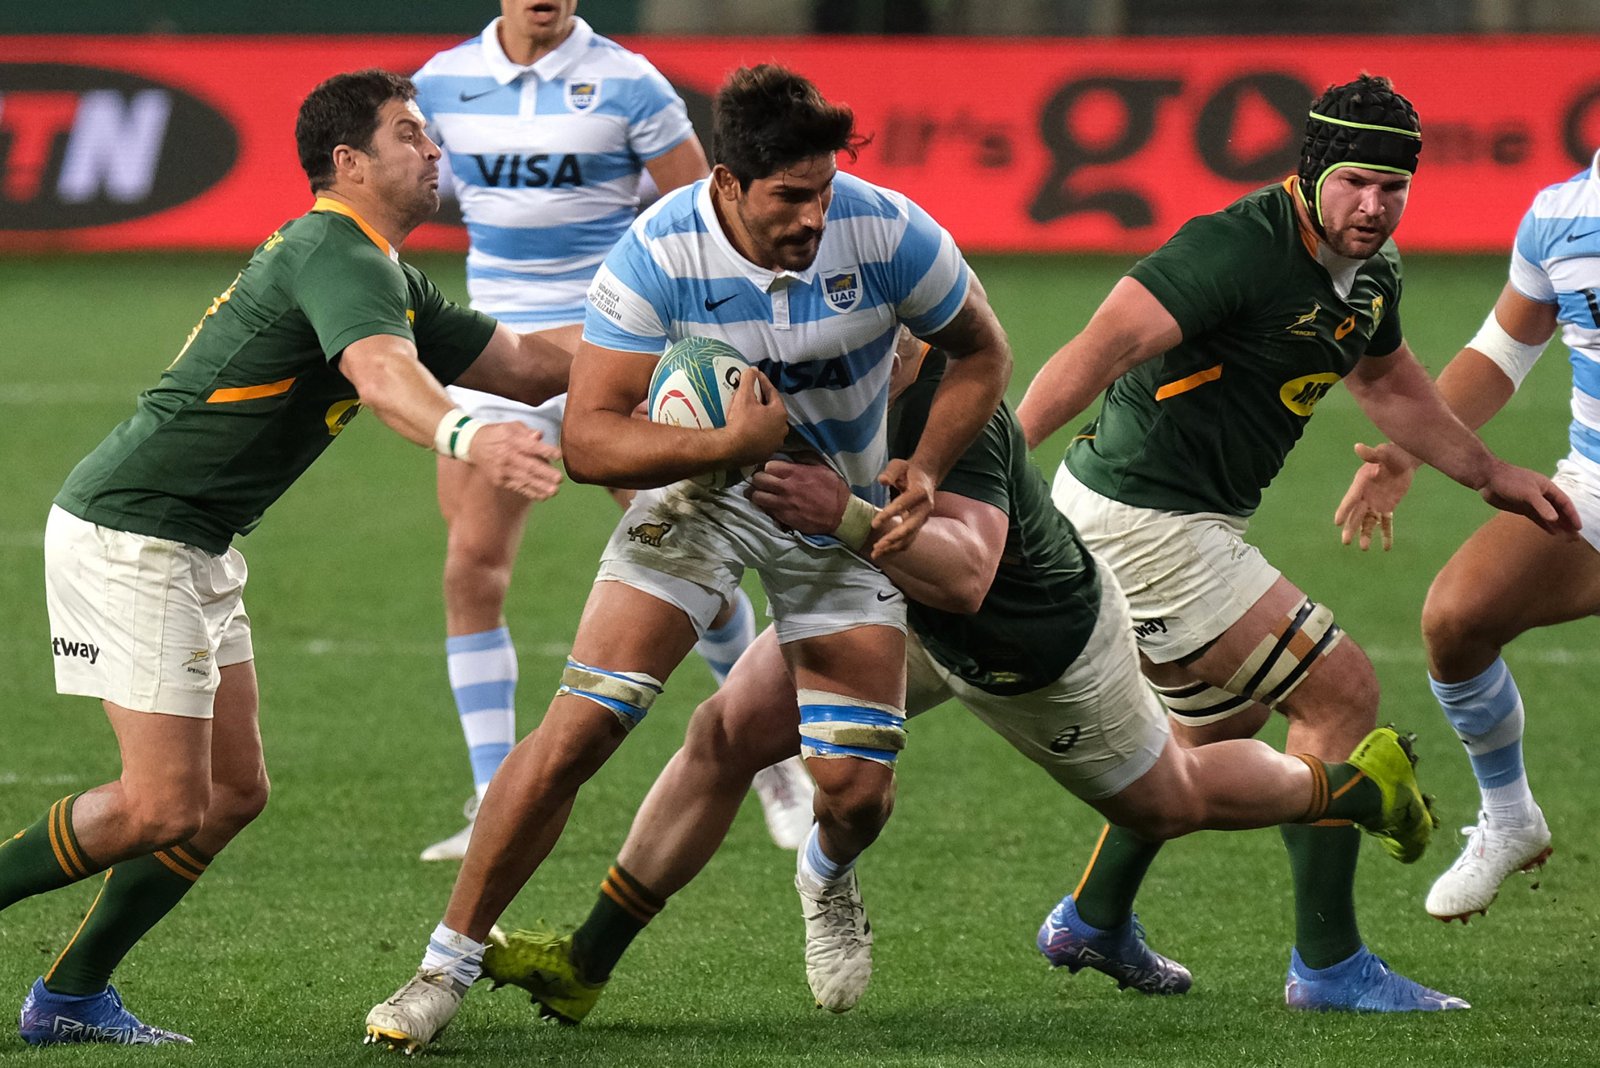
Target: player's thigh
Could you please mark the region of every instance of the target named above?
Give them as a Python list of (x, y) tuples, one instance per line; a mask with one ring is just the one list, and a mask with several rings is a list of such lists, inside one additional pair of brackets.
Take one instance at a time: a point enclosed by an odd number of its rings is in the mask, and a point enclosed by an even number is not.
[(1201, 654), (1185, 662), (1185, 667), (1196, 677), (1224, 690), (1290, 713), (1329, 706), (1375, 713), (1377, 701), (1377, 678), (1365, 653), (1337, 627), (1331, 609), (1312, 601), (1288, 579), (1282, 577)]
[(211, 763), (213, 782), (247, 794), (260, 793), (263, 804), (266, 785), (264, 753), (259, 726), (259, 689), (253, 659), (224, 666), (220, 669), (221, 678), (215, 700), (212, 727)]
[(505, 566), (514, 559), (526, 528), (531, 503), (527, 498), (500, 487), (480, 468), (457, 460), (440, 458), (438, 465), (438, 489), (442, 512), (448, 528), (447, 553), (457, 562), (478, 562), (494, 566)]
[(1469, 537), (1434, 579), (1423, 608), (1424, 633), (1432, 650), (1467, 638), (1502, 646), (1528, 630), (1581, 618), (1600, 610), (1600, 553), (1585, 538), (1546, 534), (1526, 518), (1499, 512)]
[(751, 773), (800, 752), (799, 711), (796, 692), (772, 627), (765, 629), (739, 658), (724, 683), (694, 710), (686, 732), (686, 747), (696, 758), (709, 757), (726, 766), (736, 766)]
[(1125, 599), (1114, 582), (1104, 582), (1094, 629), (1084, 650), (1055, 682), (1028, 693), (1008, 696), (988, 693), (951, 676), (949, 685), (963, 705), (1016, 749), (1079, 798), (1093, 803), (1117, 795), (1145, 775), (1157, 761), (1168, 742), (1169, 732), (1163, 709), (1142, 676)]
[(50, 620), (58, 693), (94, 696), (124, 709), (209, 720), (220, 678), (219, 665), (249, 651), (249, 624), (241, 601), (248, 568), (234, 548), (219, 556), (182, 543), (100, 527), (52, 507), (46, 530), (46, 601)]
[(1217, 513), (1185, 513), (1129, 506), (1096, 493), (1076, 481), (1063, 464), (1051, 489), (1055, 505), (1069, 518), (1097, 559), (1114, 574), (1129, 602), (1133, 631), (1142, 653), (1155, 665), (1183, 661), (1219, 638), (1271, 588), (1281, 575), (1244, 537), (1246, 521)]

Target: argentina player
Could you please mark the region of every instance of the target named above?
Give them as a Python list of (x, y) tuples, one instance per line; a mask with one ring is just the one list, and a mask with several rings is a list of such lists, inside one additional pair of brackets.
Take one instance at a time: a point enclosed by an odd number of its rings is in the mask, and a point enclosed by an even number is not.
[[(1466, 750), (1480, 789), (1480, 813), (1460, 856), (1430, 889), (1424, 908), (1445, 922), (1485, 911), (1508, 875), (1540, 866), (1551, 852), (1551, 830), (1530, 789), (1522, 758), (1524, 710), (1521, 694), (1501, 653), (1504, 646), (1531, 629), (1591, 616), (1600, 610), (1600, 389), (1600, 159), (1599, 155), (1589, 168), (1540, 192), (1521, 221), (1512, 253), (1508, 282), (1479, 331), (1440, 374), (1438, 388), (1454, 412), (1471, 428), (1482, 426), (1510, 400), (1558, 328), (1569, 352), (1573, 378), (1569, 454), (1558, 463), (1553, 481), (1571, 496), (1582, 522), (1581, 537), (1553, 537), (1517, 517), (1496, 514), (1470, 537), (1437, 575), (1421, 614), (1431, 688)], [(1371, 527), (1374, 516), (1388, 516), (1409, 486), (1418, 461), (1391, 443), (1375, 449), (1344, 500), (1346, 530)]]
[[(430, 134), (444, 148), (470, 238), (466, 277), (472, 305), (521, 331), (538, 331), (567, 351), (577, 348), (587, 289), (602, 259), (637, 216), (644, 173), (663, 193), (706, 176), (707, 161), (679, 96), (648, 61), (596, 33), (574, 13), (576, 0), (501, 0), (501, 13), (481, 34), (435, 56), (414, 77)], [(516, 739), (514, 697), (519, 664), (503, 610), (529, 511), (528, 501), (494, 489), (472, 466), (446, 458), (437, 463), (438, 499), (448, 530), (444, 578), (448, 671), (476, 785), (466, 828), (422, 850), (422, 860), (459, 860), (464, 855), (475, 810), (491, 777)], [(809, 824), (809, 782), (796, 762), (764, 772), (756, 784), (776, 840), (793, 848)], [(451, 397), (464, 412), (483, 418), (517, 420), (558, 443), (565, 396), (536, 409), (479, 391), (452, 387)], [(754, 636), (754, 615), (746, 596), (736, 592), (726, 617), (699, 647), (718, 680)]]
[[(870, 977), (870, 938), (852, 866), (892, 808), (895, 757), (904, 744), (905, 600), (887, 577), (850, 550), (875, 535), (874, 557), (903, 551), (932, 511), (934, 489), (995, 411), (1010, 373), (1010, 352), (998, 323), (950, 236), (905, 197), (835, 171), (835, 153), (860, 146), (849, 109), (828, 103), (802, 76), (766, 65), (733, 73), (716, 98), (715, 169), (710, 179), (668, 196), (640, 218), (609, 256), (591, 289), (584, 339), (574, 363), (565, 428), (567, 470), (576, 480), (641, 488), (606, 549), (559, 690), (539, 728), (518, 744), (491, 784), (453, 896), (416, 975), (367, 1017), (368, 1039), (411, 1050), (427, 1042), (454, 1016), (480, 965), (490, 926), (553, 846), (579, 789), (645, 715), (669, 675), (751, 566), (762, 577), (801, 711), (802, 752), (817, 783), (817, 822), (799, 859), (797, 882), (806, 916), (808, 977), (818, 1001), (839, 1012), (856, 1002)], [(759, 463), (779, 449), (814, 452), (837, 469), (855, 493), (835, 538), (822, 544), (781, 528), (742, 495), (681, 481), (697, 474)], [(743, 377), (722, 430), (687, 430), (631, 418), (665, 344), (695, 334), (728, 341), (761, 369)], [(908, 459), (888, 461), (884, 425), (894, 342), (901, 322), (952, 356), (918, 448)], [(629, 533), (648, 523), (668, 530), (643, 540)], [(660, 907), (636, 894), (635, 908)]]

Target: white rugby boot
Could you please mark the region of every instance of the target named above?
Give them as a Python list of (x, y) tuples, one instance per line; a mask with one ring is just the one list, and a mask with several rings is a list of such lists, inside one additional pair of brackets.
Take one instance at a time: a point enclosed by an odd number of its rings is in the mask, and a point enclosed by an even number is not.
[(853, 869), (834, 884), (823, 885), (803, 871), (797, 873), (795, 885), (801, 900), (806, 929), (805, 957), (808, 983), (818, 1005), (832, 1012), (843, 1013), (854, 1007), (866, 990), (871, 974), (871, 949), (873, 937), (860, 895), (856, 874)]
[(463, 829), (448, 837), (430, 845), (421, 852), (419, 859), (425, 862), (448, 861), (462, 861), (466, 855), (479, 806), (479, 798), (474, 794), (463, 807), (463, 814), (468, 822)]
[(781, 849), (797, 850), (804, 844), (814, 821), (813, 808), (814, 785), (800, 757), (794, 755), (757, 772), (752, 781), (752, 788), (761, 803), (767, 828), (772, 839)]
[(1425, 909), (1432, 916), (1446, 922), (1458, 918), (1465, 924), (1472, 913), (1484, 914), (1507, 877), (1517, 870), (1530, 872), (1540, 867), (1552, 853), (1550, 832), (1541, 810), (1534, 806), (1535, 822), (1527, 826), (1500, 826), (1491, 824), (1487, 815), (1480, 811), (1477, 825), (1461, 828), (1467, 839), (1464, 850), (1451, 867), (1436, 880), (1426, 898)]
[(373, 1007), (366, 1020), (364, 1043), (381, 1044), (410, 1055), (438, 1037), (458, 1012), (468, 988), (444, 972), (419, 968), (416, 974), (388, 999)]

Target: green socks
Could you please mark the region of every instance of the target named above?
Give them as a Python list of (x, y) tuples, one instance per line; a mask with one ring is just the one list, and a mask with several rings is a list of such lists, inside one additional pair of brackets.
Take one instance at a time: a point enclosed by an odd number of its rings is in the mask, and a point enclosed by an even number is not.
[(1289, 856), (1294, 888), (1296, 946), (1307, 968), (1320, 969), (1336, 964), (1354, 954), (1362, 944), (1356, 920), (1353, 891), (1360, 832), (1353, 826), (1314, 826), (1287, 823), (1280, 828)]
[(54, 803), (44, 818), (7, 839), (0, 840), (0, 910), (25, 898), (58, 889), (86, 878), (103, 868), (87, 856), (79, 845), (72, 827), (71, 812), (78, 795), (74, 794)]
[(1082, 879), (1072, 894), (1078, 914), (1088, 925), (1107, 930), (1119, 927), (1130, 918), (1134, 900), (1150, 865), (1161, 847), (1161, 843), (1143, 840), (1124, 828), (1106, 824)]
[(573, 935), (573, 958), (575, 967), (584, 981), (593, 984), (605, 982), (633, 939), (665, 905), (665, 901), (648, 890), (619, 865), (613, 865), (601, 885), (601, 892), (588, 917)]
[(211, 859), (186, 842), (122, 862), (107, 872), (102, 888), (75, 935), (44, 978), (45, 987), (53, 993), (75, 996), (95, 995), (105, 988), (113, 971), (136, 942), (173, 909), (205, 870)]

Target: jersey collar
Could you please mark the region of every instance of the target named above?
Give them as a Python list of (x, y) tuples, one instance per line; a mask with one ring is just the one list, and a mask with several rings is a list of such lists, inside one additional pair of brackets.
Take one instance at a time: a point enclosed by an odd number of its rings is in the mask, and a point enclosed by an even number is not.
[[(710, 237), (711, 242), (735, 268), (739, 276), (745, 278), (764, 292), (777, 288), (781, 280), (810, 282), (815, 275), (817, 262), (821, 260), (820, 247), (818, 259), (803, 271), (772, 271), (755, 264), (738, 251), (727, 235), (713, 205), (712, 181), (708, 178), (699, 181), (695, 197), (696, 209)], [(823, 241), (828, 240), (825, 231)]]
[(594, 31), (582, 18), (574, 16), (572, 30), (565, 41), (554, 50), (527, 66), (517, 64), (506, 55), (498, 39), (497, 28), (502, 19), (498, 17), (491, 21), (482, 33), (480, 41), (482, 54), (491, 75), (501, 85), (507, 85), (529, 71), (543, 81), (549, 81), (559, 77), (575, 64), (595, 36)]
[(343, 202), (327, 197), (318, 197), (310, 210), (314, 213), (322, 212), (342, 215), (352, 220), (370, 240), (394, 262), (399, 263), (398, 251), (352, 208)]

